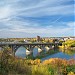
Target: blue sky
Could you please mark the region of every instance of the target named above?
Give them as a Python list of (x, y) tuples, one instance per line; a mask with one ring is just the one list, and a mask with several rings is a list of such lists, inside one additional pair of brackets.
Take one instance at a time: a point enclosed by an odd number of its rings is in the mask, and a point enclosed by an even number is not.
[(0, 38), (5, 37), (5, 38), (14, 37), (37, 37), (35, 36), (40, 35), (42, 37), (52, 37), (69, 36), (75, 36), (75, 25), (74, 12), (75, 14), (74, 9), (74, 0), (0, 0)]

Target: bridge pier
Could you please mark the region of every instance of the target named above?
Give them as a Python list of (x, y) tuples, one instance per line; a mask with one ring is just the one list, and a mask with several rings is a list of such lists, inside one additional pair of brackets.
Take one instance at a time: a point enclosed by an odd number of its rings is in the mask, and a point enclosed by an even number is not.
[(30, 50), (30, 55), (33, 55), (33, 50)]
[(54, 46), (54, 50), (57, 50), (58, 46), (58, 44), (55, 44)]
[(49, 49), (53, 49), (51, 44), (49, 47)]
[(11, 51), (12, 49), (11, 53), (15, 58), (15, 55), (14, 46), (11, 46)]

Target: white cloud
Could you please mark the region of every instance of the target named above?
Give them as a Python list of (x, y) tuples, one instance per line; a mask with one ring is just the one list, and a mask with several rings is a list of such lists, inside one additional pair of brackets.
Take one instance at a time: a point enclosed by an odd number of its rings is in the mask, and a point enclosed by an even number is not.
[[(37, 6), (39, 7), (34, 6), (34, 7), (23, 8), (19, 9), (20, 8), (17, 9), (18, 15), (28, 17), (38, 17), (43, 16), (47, 16), (51, 15), (49, 16), (54, 15), (67, 15), (74, 14), (74, 6), (72, 5), (60, 5), (58, 6), (54, 5), (52, 6), (43, 6), (41, 7)], [(69, 11), (69, 9), (70, 9), (70, 10)]]
[[(0, 20), (2, 18), (6, 18), (14, 16), (19, 16), (19, 15), (27, 17), (38, 17), (42, 16), (55, 15), (65, 15), (74, 14), (74, 6), (72, 5), (64, 5), (62, 4), (68, 1), (60, 0), (41, 0), (37, 1), (37, 0), (36, 1), (30, 0), (26, 1), (28, 0), (15, 0), (17, 1), (13, 0), (3, 0), (2, 2), (6, 3), (3, 5), (5, 6), (0, 7)], [(68, 0), (70, 1), (72, 0)]]
[(75, 22), (69, 22), (67, 25), (70, 27), (75, 27)]
[(0, 19), (9, 17), (12, 12), (10, 7), (6, 6), (7, 7), (0, 7)]
[[(5, 32), (8, 32), (9, 34), (14, 33), (16, 37), (17, 32), (18, 33), (20, 33), (24, 35), (24, 33), (28, 33), (29, 35), (34, 33), (35, 35), (40, 34), (47, 34), (52, 36), (53, 35), (59, 35), (63, 33), (63, 35), (65, 34), (66, 36), (67, 32), (73, 35), (74, 28), (73, 27), (73, 22), (67, 23), (63, 23), (68, 27), (64, 27), (61, 21), (59, 24), (60, 26), (57, 28), (52, 26), (56, 25), (54, 24), (58, 25), (58, 22), (57, 21), (62, 17), (57, 18), (54, 22), (53, 25), (50, 24), (46, 26), (43, 26), (39, 23), (32, 21), (24, 19), (25, 20), (19, 20), (19, 18), (21, 18), (16, 16), (29, 17), (36, 17), (34, 18), (38, 17), (56, 15), (67, 16), (65, 15), (69, 16), (67, 15), (73, 15), (74, 13), (74, 8), (73, 4), (69, 5), (65, 5), (63, 4), (67, 2), (67, 0), (36, 0), (35, 1), (31, 0), (3, 0), (2, 2), (1, 0), (0, 7), (0, 33), (2, 36), (1, 32), (4, 32), (5, 35)], [(70, 0), (68, 0), (68, 1), (72, 1)], [(2, 26), (3, 24), (4, 28)], [(66, 35), (65, 33), (66, 31)], [(64, 29), (61, 29), (62, 28)]]
[[(22, 21), (24, 22), (20, 21), (9, 21), (5, 22), (4, 20), (4, 25), (7, 26), (7, 30), (6, 28), (2, 29), (0, 29), (2, 31), (16, 32), (21, 32), (25, 33), (23, 32), (28, 33), (34, 33), (38, 34), (36, 33), (42, 34), (40, 33), (50, 34), (48, 33), (53, 34), (57, 33), (56, 34), (60, 33), (71, 32), (69, 31), (73, 32), (74, 31), (74, 27), (72, 25), (74, 24), (71, 22), (68, 23), (64, 22), (65, 23), (61, 22), (56, 22), (52, 25), (43, 26), (43, 27), (39, 25), (41, 24), (32, 22)], [(55, 27), (54, 25), (56, 24), (57, 26), (59, 23), (60, 26)], [(63, 26), (61, 26), (61, 24), (65, 25)], [(9, 26), (9, 30), (8, 28)]]
[(70, 22), (67, 24), (73, 31), (74, 37), (75, 35), (75, 22)]

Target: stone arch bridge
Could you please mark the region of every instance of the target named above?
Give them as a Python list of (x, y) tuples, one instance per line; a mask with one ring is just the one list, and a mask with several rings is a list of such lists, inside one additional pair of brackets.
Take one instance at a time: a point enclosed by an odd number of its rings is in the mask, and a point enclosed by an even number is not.
[(14, 57), (15, 56), (15, 52), (19, 49), (18, 48), (22, 46), (26, 48), (26, 50), (31, 51), (29, 52), (33, 53), (33, 50), (36, 46), (42, 50), (44, 50), (45, 47), (49, 47), (49, 48), (53, 47), (54, 49), (59, 46), (63, 44), (61, 43), (19, 43), (21, 42), (15, 43), (11, 42), (7, 42), (3, 43), (5, 42), (0, 42), (0, 47), (3, 48), (4, 46), (8, 46), (12, 49), (12, 53)]

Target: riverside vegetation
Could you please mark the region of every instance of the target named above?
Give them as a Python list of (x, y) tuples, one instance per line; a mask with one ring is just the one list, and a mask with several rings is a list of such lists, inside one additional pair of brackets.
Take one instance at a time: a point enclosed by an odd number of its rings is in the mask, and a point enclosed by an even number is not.
[(64, 42), (63, 41), (61, 48), (70, 49), (75, 50), (75, 40), (68, 40)]
[[(9, 47), (5, 47), (3, 51), (0, 52), (0, 75), (75, 75), (75, 60), (73, 59), (68, 60), (59, 58), (52, 58), (48, 60), (43, 61), (43, 62), (39, 59), (31, 60), (33, 59), (23, 59), (16, 57), (12, 57), (14, 56), (10, 55), (11, 49)], [(73, 46), (73, 49), (75, 45), (75, 41), (74, 44), (73, 42), (70, 42), (69, 45), (67, 44), (68, 46), (72, 48)], [(72, 43), (72, 45), (70, 45), (71, 43)]]

